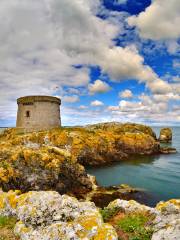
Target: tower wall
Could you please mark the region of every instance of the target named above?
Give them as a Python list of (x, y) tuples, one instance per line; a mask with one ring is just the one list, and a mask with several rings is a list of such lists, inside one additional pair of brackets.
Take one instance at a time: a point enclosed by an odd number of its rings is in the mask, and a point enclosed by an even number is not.
[(61, 102), (59, 98), (47, 96), (29, 96), (27, 97), (23, 97), (18, 99), (17, 101), (18, 105), (18, 109), (16, 127), (18, 128), (22, 128), (25, 130), (43, 130), (58, 127), (61, 125), (60, 112), (60, 106)]

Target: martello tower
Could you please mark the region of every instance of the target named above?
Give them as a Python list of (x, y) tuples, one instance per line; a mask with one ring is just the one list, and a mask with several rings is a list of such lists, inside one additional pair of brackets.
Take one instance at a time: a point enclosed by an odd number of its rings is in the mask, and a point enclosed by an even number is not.
[(61, 100), (59, 98), (50, 96), (25, 96), (27, 97), (22, 97), (18, 99), (17, 100), (18, 107), (17, 118), (16, 126), (17, 128), (21, 128), (27, 131), (40, 130), (44, 130), (53, 128), (58, 127), (61, 125), (60, 111)]

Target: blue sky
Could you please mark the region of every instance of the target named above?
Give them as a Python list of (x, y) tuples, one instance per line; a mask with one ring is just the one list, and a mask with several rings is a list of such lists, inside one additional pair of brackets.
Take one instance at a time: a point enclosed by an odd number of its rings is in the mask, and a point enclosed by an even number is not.
[(0, 55), (1, 59), (0, 70), (0, 126), (15, 126), (17, 106), (16, 98), (27, 95), (51, 95), (62, 98), (61, 115), (63, 125), (78, 125), (109, 121), (130, 122), (136, 122), (154, 125), (180, 125), (180, 13), (180, 0), (102, 0), (40, 0), (36, 1), (32, 0), (2, 0), (0, 11)]

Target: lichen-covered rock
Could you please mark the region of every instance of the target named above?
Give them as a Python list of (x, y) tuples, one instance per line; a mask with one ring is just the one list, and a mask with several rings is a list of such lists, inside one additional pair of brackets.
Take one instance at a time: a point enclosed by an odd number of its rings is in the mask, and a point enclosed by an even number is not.
[(16, 214), (16, 210), (19, 196), (21, 193), (19, 190), (15, 190), (15, 191), (10, 190), (9, 192), (3, 192), (1, 189), (0, 192), (0, 215), (9, 216), (15, 215)]
[(93, 186), (93, 190), (87, 193), (85, 199), (90, 201), (94, 202), (96, 206), (102, 208), (107, 207), (109, 203), (117, 199), (130, 200), (135, 200), (140, 203), (144, 204), (148, 204), (147, 205), (153, 202), (154, 200), (153, 196), (148, 193), (149, 192), (143, 191), (141, 190), (143, 189), (134, 188), (126, 184), (122, 184), (118, 186), (113, 186), (103, 187), (95, 185)]
[(161, 147), (160, 149), (160, 153), (165, 154), (173, 154), (177, 153), (177, 150), (175, 148), (169, 147)]
[(79, 202), (76, 198), (70, 197), (67, 195), (61, 195), (56, 192), (50, 191), (41, 191), (37, 192), (33, 191), (21, 195), (18, 200), (18, 204), (16, 209), (17, 213), (16, 214), (19, 220), (23, 222), (28, 226), (49, 225), (56, 221), (71, 221), (77, 218), (81, 215), (87, 213), (91, 214), (92, 213), (97, 215), (98, 211), (94, 204), (90, 202)]
[(172, 130), (169, 128), (162, 128), (160, 132), (159, 141), (162, 142), (167, 143), (172, 141)]
[[(149, 223), (153, 231), (152, 238), (150, 239), (155, 240), (179, 240), (180, 238), (180, 200), (178, 199), (173, 199), (166, 202), (159, 202), (155, 208), (151, 208), (147, 206), (143, 205), (140, 204), (135, 201), (127, 201), (118, 199), (110, 203), (106, 209), (108, 210), (117, 209), (125, 215), (132, 214), (136, 214), (138, 213), (145, 214), (150, 217), (151, 221)], [(117, 210), (117, 214), (119, 213)]]
[(157, 204), (156, 208), (159, 212), (154, 221), (154, 233), (152, 237), (152, 240), (166, 240), (164, 239), (173, 240), (178, 240), (180, 236), (180, 200), (176, 199), (173, 199), (166, 202), (161, 202)]
[[(39, 239), (44, 240), (61, 240), (65, 239), (69, 240), (72, 239), (76, 240), (95, 239), (117, 240), (117, 236), (116, 232), (112, 226), (104, 223), (98, 208), (91, 202), (80, 202), (75, 198), (65, 195), (61, 195), (53, 191), (43, 191), (37, 192), (33, 191), (18, 195), (20, 193), (12, 191), (8, 193), (2, 193), (1, 199), (2, 203), (0, 211), (1, 214), (6, 215), (12, 213), (16, 216), (19, 221), (16, 224), (14, 231), (16, 235), (20, 237), (21, 240), (35, 240)], [(14, 203), (7, 201), (7, 199), (13, 194)]]
[[(0, 194), (0, 215), (14, 215), (18, 220), (15, 226), (14, 232), (22, 240), (35, 240), (39, 239), (44, 240), (61, 240), (65, 239), (84, 240), (117, 240), (118, 237), (113, 225), (116, 229), (117, 224), (114, 221), (129, 216), (145, 216), (149, 218), (148, 227), (150, 230), (151, 228), (152, 240), (179, 240), (180, 232), (180, 199), (173, 199), (166, 202), (161, 202), (154, 208), (142, 205), (135, 201), (128, 201), (118, 199), (110, 203), (106, 209), (111, 213), (114, 212), (113, 221), (111, 226), (109, 223), (104, 223), (98, 208), (96, 207), (94, 203), (86, 201), (78, 201), (76, 198), (65, 195), (61, 195), (54, 191), (33, 191), (22, 194), (18, 191), (10, 191), (6, 193), (1, 191)], [(111, 211), (114, 209), (119, 211)]]
[(83, 166), (78, 163), (72, 160), (71, 155), (67, 150), (56, 147), (50, 147), (45, 145), (38, 148), (30, 147), (23, 144), (6, 146), (6, 144), (1, 143), (0, 158), (0, 186), (4, 191), (8, 191), (10, 189), (19, 189), (24, 192), (32, 190), (49, 190), (54, 189), (61, 193), (65, 193), (69, 191), (73, 192), (78, 193), (78, 191), (85, 192), (90, 191), (92, 187), (92, 184)]
[(155, 215), (159, 212), (156, 209), (149, 207), (145, 205), (143, 205), (133, 200), (128, 201), (119, 199), (116, 200), (110, 203), (107, 207), (107, 209), (119, 208), (120, 209), (125, 213), (137, 213), (141, 212), (150, 214)]
[(108, 122), (104, 123), (100, 123), (91, 125), (89, 125), (85, 128), (92, 130), (95, 130), (100, 129), (108, 131), (113, 131), (119, 133), (128, 133), (126, 132), (135, 133), (142, 133), (147, 134), (151, 136), (155, 139), (156, 139), (156, 135), (154, 131), (153, 131), (151, 127), (145, 125), (133, 123), (124, 123), (124, 124), (117, 122)]
[(143, 125), (135, 124), (110, 124), (80, 128), (58, 128), (47, 131), (27, 133), (20, 133), (15, 129), (6, 130), (0, 137), (0, 186), (5, 191), (12, 189), (19, 189), (24, 192), (35, 190), (55, 190), (62, 194), (70, 192), (80, 198), (84, 194), (92, 189), (92, 183), (83, 166), (88, 165), (101, 165), (110, 163), (116, 161), (127, 160), (130, 156), (135, 154), (144, 155), (154, 154), (159, 152), (160, 146), (156, 139), (155, 135), (151, 128)]

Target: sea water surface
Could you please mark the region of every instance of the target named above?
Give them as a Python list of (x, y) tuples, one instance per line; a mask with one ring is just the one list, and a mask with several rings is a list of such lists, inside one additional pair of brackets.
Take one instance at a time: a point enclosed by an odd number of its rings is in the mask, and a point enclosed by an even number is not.
[[(109, 166), (105, 166), (97, 168), (93, 168), (87, 169), (88, 173), (96, 176), (97, 181), (100, 185), (105, 186), (116, 185), (124, 183), (139, 188), (146, 190), (155, 196), (157, 201), (162, 200), (166, 200), (174, 198), (180, 198), (180, 127), (171, 127), (173, 132), (173, 141), (169, 145), (176, 148), (178, 152), (177, 154), (161, 155), (156, 156), (138, 157), (134, 158), (131, 160), (118, 163)], [(161, 127), (153, 127), (153, 129), (156, 133), (158, 137)]]

